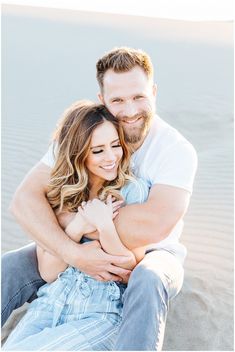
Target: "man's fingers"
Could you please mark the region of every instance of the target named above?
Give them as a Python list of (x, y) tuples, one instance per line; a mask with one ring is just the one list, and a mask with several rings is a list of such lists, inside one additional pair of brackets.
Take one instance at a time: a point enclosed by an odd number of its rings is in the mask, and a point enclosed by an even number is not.
[(111, 264), (108, 266), (108, 270), (110, 273), (120, 277), (126, 276), (130, 275), (131, 271), (123, 268), (121, 268), (117, 266)]
[(130, 258), (123, 255), (117, 256), (107, 254), (107, 260), (111, 263), (116, 266), (119, 266), (124, 264), (128, 264), (130, 259)]
[(98, 275), (95, 275), (94, 278), (95, 280), (102, 281), (102, 282), (105, 281), (102, 276)]
[(111, 273), (107, 272), (102, 272), (98, 275), (95, 275), (94, 278), (95, 279), (102, 282), (115, 281), (122, 281), (122, 278), (116, 275), (112, 275)]
[(99, 274), (101, 275), (100, 276), (105, 280), (103, 281), (118, 281), (122, 280), (121, 277), (120, 277), (116, 275), (114, 275), (108, 272), (103, 272)]

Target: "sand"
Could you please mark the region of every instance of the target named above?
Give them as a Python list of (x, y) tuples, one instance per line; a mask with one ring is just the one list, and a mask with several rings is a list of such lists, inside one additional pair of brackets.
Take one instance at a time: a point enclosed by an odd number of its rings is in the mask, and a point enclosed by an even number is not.
[[(194, 145), (198, 153), (199, 165), (190, 207), (185, 219), (185, 226), (181, 241), (188, 247), (188, 255), (185, 264), (185, 281), (181, 293), (171, 302), (165, 334), (163, 350), (233, 350), (233, 129), (233, 22), (192, 22), (79, 12), (20, 7), (5, 5), (2, 10), (2, 73), (3, 77), (2, 162), (2, 252), (17, 248), (30, 241), (8, 212), (8, 205), (15, 190), (26, 173), (41, 157), (47, 149), (48, 141), (58, 118), (66, 107), (75, 100), (85, 98), (96, 100), (97, 85), (95, 78), (95, 62), (104, 52), (115, 46), (126, 45), (144, 49), (151, 55), (154, 64), (158, 89), (157, 110), (159, 115), (183, 133)], [(17, 319), (13, 316), (3, 330), (3, 338), (7, 335)]]

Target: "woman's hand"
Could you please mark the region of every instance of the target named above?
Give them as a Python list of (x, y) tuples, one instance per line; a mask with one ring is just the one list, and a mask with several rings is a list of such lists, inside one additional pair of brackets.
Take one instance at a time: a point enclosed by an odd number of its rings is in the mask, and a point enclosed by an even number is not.
[(91, 201), (86, 202), (88, 203), (83, 202), (81, 207), (78, 208), (78, 213), (86, 219), (86, 221), (92, 225), (98, 230), (102, 229), (106, 224), (110, 224), (115, 217), (116, 217), (118, 213), (118, 209), (119, 209), (123, 202), (124, 201), (113, 201), (112, 197), (111, 195), (107, 197), (107, 202), (105, 203), (96, 198)]
[(70, 238), (77, 242), (79, 242), (82, 236), (85, 234), (89, 233), (93, 233), (93, 236), (96, 229), (93, 225), (92, 225), (88, 223), (86, 219), (77, 212), (78, 213), (67, 212), (63, 212), (65, 213), (58, 214), (57, 217), (58, 221)]

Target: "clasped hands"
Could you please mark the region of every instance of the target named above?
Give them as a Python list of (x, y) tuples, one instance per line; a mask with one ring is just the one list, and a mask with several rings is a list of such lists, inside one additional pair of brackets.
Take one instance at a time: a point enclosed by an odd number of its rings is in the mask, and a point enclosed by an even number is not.
[(70, 238), (77, 242), (79, 241), (84, 234), (87, 238), (99, 240), (99, 231), (109, 224), (118, 214), (118, 210), (124, 202), (121, 200), (116, 200), (109, 195), (106, 202), (103, 202), (96, 198), (87, 202), (82, 202), (81, 206), (78, 207), (78, 212), (73, 215), (73, 218), (66, 227), (66, 231)]
[[(111, 223), (118, 214), (118, 209), (123, 205), (123, 201), (119, 201), (108, 195), (106, 203), (94, 198), (92, 201), (84, 202), (81, 205), (78, 209), (78, 212), (68, 216), (69, 223), (65, 226), (65, 230), (69, 237), (76, 242), (80, 242), (81, 237), (84, 235), (88, 238), (92, 239), (95, 241), (83, 243), (83, 261), (80, 257), (80, 269), (100, 281), (108, 281), (112, 280), (117, 281), (127, 282), (131, 271), (123, 268), (123, 265), (126, 261), (125, 257), (121, 256), (114, 256), (104, 252), (99, 241), (100, 237), (99, 232)], [(64, 224), (66, 224), (66, 215), (64, 215)]]
[(106, 202), (103, 202), (96, 198), (87, 202), (83, 202), (81, 206), (78, 208), (78, 212), (87, 222), (90, 226), (93, 226), (93, 230), (97, 230), (99, 231), (104, 228), (118, 215), (118, 210), (121, 206), (123, 204), (123, 200), (119, 201), (112, 199), (112, 195), (109, 195)]

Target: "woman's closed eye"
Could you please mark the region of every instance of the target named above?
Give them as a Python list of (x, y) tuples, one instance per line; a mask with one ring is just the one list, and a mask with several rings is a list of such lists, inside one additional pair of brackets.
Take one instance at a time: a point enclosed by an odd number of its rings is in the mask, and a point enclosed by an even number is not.
[(93, 150), (92, 153), (94, 154), (98, 154), (103, 152), (103, 149), (99, 149), (101, 150)]
[(116, 144), (111, 147), (116, 148), (121, 147), (121, 145), (120, 144)]

